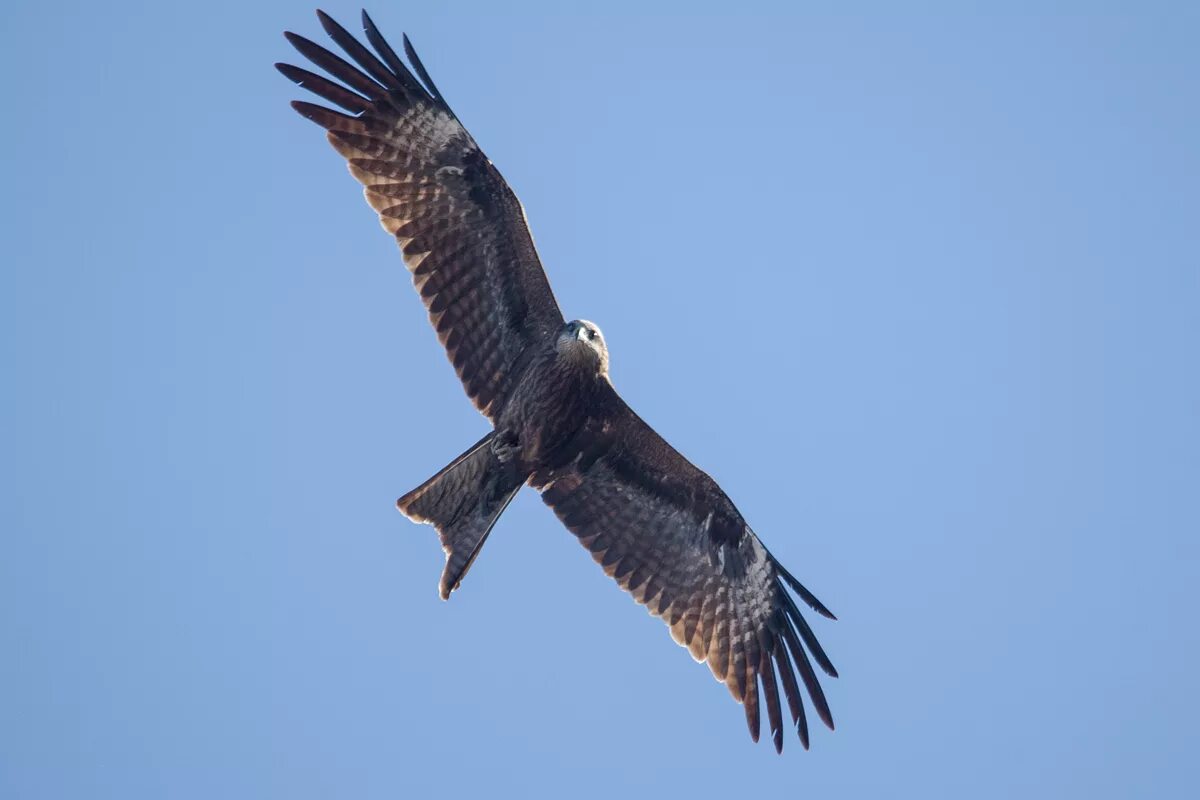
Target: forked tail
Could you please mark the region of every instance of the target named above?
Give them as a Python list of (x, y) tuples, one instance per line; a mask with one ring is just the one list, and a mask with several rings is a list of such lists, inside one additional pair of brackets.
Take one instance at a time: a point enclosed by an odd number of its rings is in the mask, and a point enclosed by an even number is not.
[(398, 509), (413, 521), (432, 524), (438, 532), (447, 560), (439, 586), (440, 595), (444, 600), (458, 587), (477, 556), (495, 522), (523, 484), (527, 476), (519, 475), (510, 463), (501, 462), (492, 450), (493, 431), (478, 442), (423, 484), (396, 501)]

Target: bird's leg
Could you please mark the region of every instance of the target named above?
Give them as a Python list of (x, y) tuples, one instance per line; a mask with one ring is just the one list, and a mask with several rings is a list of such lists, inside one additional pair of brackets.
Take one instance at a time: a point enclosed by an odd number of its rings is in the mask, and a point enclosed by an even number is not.
[(498, 431), (491, 441), (491, 448), (493, 453), (501, 463), (506, 464), (513, 462), (519, 453), (520, 449), (519, 439), (515, 431), (509, 430)]

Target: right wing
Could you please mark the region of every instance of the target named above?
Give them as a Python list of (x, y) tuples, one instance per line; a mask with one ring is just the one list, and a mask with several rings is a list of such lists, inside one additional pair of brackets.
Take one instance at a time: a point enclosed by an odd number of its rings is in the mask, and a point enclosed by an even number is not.
[(415, 78), (363, 11), (364, 30), (378, 57), (323, 12), (317, 12), (325, 31), (361, 69), (301, 36), (284, 34), (299, 52), (342, 84), (289, 64), (275, 65), (285, 76), (352, 115), (301, 101), (292, 102), (297, 111), (327, 130), (330, 143), (347, 161), (351, 172), (365, 188), (366, 199), (379, 214), (382, 226), (395, 236), (433, 324), (473, 404), (491, 419), (510, 390), (521, 355), (533, 344), (551, 339), (564, 322), (544, 273), (517, 197), (446, 104), (405, 36), (404, 44)]
[(834, 618), (830, 611), (772, 557), (716, 482), (684, 458), (612, 392), (614, 414), (585, 427), (573, 441), (580, 456), (562, 468), (535, 474), (532, 480), (545, 501), (611, 577), (639, 603), (666, 622), (675, 641), (688, 648), (695, 659), (704, 662), (744, 708), (752, 738), (759, 740), (760, 684), (775, 749), (783, 749), (783, 723), (779, 686), (803, 747), (809, 747), (808, 725), (797, 677), (804, 687), (819, 718), (832, 729), (832, 714), (809, 656), (832, 678), (838, 674), (788, 590), (823, 617)]

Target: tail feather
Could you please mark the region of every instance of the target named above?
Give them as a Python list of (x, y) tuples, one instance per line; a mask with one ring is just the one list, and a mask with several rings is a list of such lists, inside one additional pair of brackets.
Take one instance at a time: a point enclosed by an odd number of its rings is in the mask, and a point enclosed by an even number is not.
[(452, 502), (474, 484), (479, 484), (487, 464), (481, 456), (481, 451), (486, 452), (494, 434), (489, 433), (465, 451), (421, 485), (397, 500), (397, 508), (411, 520), (419, 523), (436, 524), (444, 520), (448, 511), (447, 504)]
[(497, 519), (523, 484), (525, 479), (496, 457), (490, 446), (494, 434), (490, 433), (423, 484), (397, 501), (397, 508), (413, 521), (431, 524), (436, 528), (447, 558), (439, 586), (440, 596), (445, 600), (457, 588), (472, 565)]

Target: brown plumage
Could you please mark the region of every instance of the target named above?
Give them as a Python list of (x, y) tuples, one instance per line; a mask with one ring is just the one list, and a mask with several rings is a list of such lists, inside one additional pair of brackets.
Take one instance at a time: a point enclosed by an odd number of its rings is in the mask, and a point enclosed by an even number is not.
[(822, 616), (834, 616), (772, 557), (719, 486), (664, 441), (623, 402), (608, 378), (608, 351), (598, 327), (588, 321), (565, 321), (550, 290), (517, 198), (445, 102), (405, 36), (404, 47), (410, 67), (388, 45), (364, 11), (362, 24), (374, 54), (321, 11), (320, 24), (355, 64), (294, 33), (285, 35), (301, 54), (341, 83), (288, 64), (276, 65), (284, 75), (350, 114), (305, 102), (292, 103), (301, 114), (326, 129), (330, 143), (345, 158), (384, 227), (397, 240), (421, 298), (471, 401), (493, 423), (493, 430), (427, 482), (397, 501), (400, 510), (414, 520), (435, 525), (448, 556), (439, 591), (445, 599), (459, 586), (501, 513), (522, 485), (532, 485), (611, 578), (669, 626), (672, 636), (710, 669), (744, 707), (752, 738), (759, 739), (760, 704), (764, 702), (775, 749), (782, 749), (783, 721), (779, 689), (804, 747), (810, 740), (800, 682), (822, 722), (833, 728), (832, 715), (811, 661), (832, 677), (837, 674), (789, 591)]

